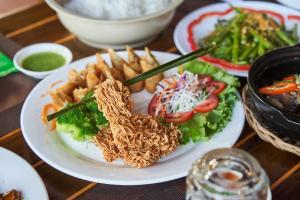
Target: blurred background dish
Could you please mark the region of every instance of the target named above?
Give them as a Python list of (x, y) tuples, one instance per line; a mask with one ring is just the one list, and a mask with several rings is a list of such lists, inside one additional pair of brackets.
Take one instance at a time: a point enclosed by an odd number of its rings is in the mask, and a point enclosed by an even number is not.
[(48, 200), (48, 195), (45, 187), (41, 179), (36, 171), (24, 160), (20, 157), (14, 153), (1, 147), (0, 148), (1, 165), (0, 168), (0, 194), (8, 192), (8, 191), (15, 190), (21, 194), (22, 199), (27, 200), (31, 199)]
[[(118, 49), (123, 48), (127, 45), (134, 47), (143, 45), (153, 40), (171, 21), (174, 15), (176, 7), (180, 5), (184, 0), (172, 0), (162, 9), (156, 12), (142, 12), (124, 14), (119, 16), (105, 14), (108, 9), (113, 9), (112, 4), (101, 13), (93, 13), (93, 17), (82, 16), (85, 14), (78, 14), (78, 12), (74, 12), (74, 10), (78, 4), (74, 4), (72, 9), (68, 9), (65, 7), (66, 1), (58, 0), (46, 0), (47, 4), (56, 11), (59, 18), (65, 27), (83, 42), (91, 46), (103, 48), (110, 47)], [(98, 15), (101, 18), (112, 18), (110, 19), (98, 19), (94, 17)], [(92, 6), (95, 2), (89, 0)], [(137, 17), (136, 16), (144, 13), (145, 15)], [(95, 4), (97, 7), (101, 8), (101, 5)], [(114, 19), (120, 17), (124, 19)], [(153, 3), (148, 5), (150, 6), (154, 4)], [(116, 13), (116, 10), (111, 11)], [(91, 8), (87, 4), (87, 7)], [(87, 13), (87, 9), (84, 13)]]
[[(274, 3), (254, 1), (232, 1), (230, 5), (227, 3), (218, 3), (202, 7), (190, 13), (181, 20), (176, 27), (173, 37), (176, 45), (180, 52), (184, 54), (188, 53), (200, 47), (199, 42), (203, 44), (203, 39), (205, 38), (213, 32), (216, 34), (218, 30), (222, 33), (226, 31), (226, 24), (229, 24), (229, 36), (224, 41), (218, 51), (223, 48), (223, 55), (233, 55), (233, 45), (236, 37), (238, 41), (238, 57), (235, 62), (233, 58), (224, 58), (221, 56), (215, 57), (216, 52), (211, 53), (215, 56), (203, 56), (202, 59), (218, 66), (224, 69), (230, 73), (239, 76), (246, 77), (253, 61), (261, 55), (275, 48), (283, 46), (288, 46), (297, 42), (289, 35), (292, 30), (299, 39), (300, 32), (296, 25), (299, 24), (300, 12)], [(234, 25), (238, 24), (237, 28), (244, 27), (248, 28), (249, 21), (252, 22), (256, 20), (260, 28), (252, 28), (245, 34), (245, 30), (239, 29), (239, 34), (234, 38)], [(237, 8), (243, 8), (247, 12), (251, 12), (245, 20), (240, 20), (244, 23), (235, 23), (242, 15), (232, 9), (231, 5)], [(260, 41), (255, 45), (259, 47), (262, 40), (266, 41), (268, 45), (264, 46), (262, 52), (260, 48), (256, 48), (255, 51), (250, 48), (254, 41)], [(275, 41), (281, 38), (277, 35), (277, 30), (285, 35), (289, 39), (293, 42)], [(252, 58), (249, 64), (249, 60), (241, 58), (243, 53), (250, 49), (247, 53), (251, 53)], [(225, 45), (225, 44), (229, 38), (229, 45)], [(246, 39), (245, 44), (241, 41)], [(266, 33), (270, 33), (267, 38)], [(274, 24), (269, 26), (265, 24)], [(224, 53), (226, 49), (229, 52)], [(279, 27), (280, 24), (284, 25)], [(267, 17), (263, 15), (265, 13)], [(230, 48), (224, 48), (225, 46)]]

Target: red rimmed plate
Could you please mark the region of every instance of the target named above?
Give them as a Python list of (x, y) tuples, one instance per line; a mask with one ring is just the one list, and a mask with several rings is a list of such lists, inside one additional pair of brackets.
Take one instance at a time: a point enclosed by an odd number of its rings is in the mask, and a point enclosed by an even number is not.
[[(230, 19), (235, 15), (234, 11), (229, 4), (225, 3), (217, 3), (219, 4), (214, 4), (197, 9), (186, 16), (180, 21), (176, 27), (174, 34), (174, 39), (176, 46), (182, 54), (186, 54), (190, 52), (199, 48), (198, 43), (197, 45), (198, 40), (206, 36), (213, 31), (218, 20), (219, 19)], [(253, 11), (260, 12), (264, 13), (276, 20), (278, 23), (283, 24), (289, 29), (293, 27), (295, 23), (300, 23), (300, 12), (274, 3), (261, 2), (255, 1), (249, 2), (232, 2), (233, 6)], [(230, 73), (239, 76), (246, 77), (251, 66), (249, 65), (240, 65), (234, 64), (225, 60), (212, 57), (208, 55), (200, 58), (205, 61), (216, 65), (226, 70)], [(300, 37), (300, 30), (298, 27), (298, 34)]]

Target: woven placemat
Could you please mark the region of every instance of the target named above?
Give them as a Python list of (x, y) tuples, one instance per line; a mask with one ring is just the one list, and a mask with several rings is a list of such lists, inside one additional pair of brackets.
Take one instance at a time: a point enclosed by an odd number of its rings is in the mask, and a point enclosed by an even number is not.
[(272, 131), (267, 128), (262, 122), (260, 122), (259, 118), (255, 113), (254, 108), (255, 110), (254, 105), (251, 98), (249, 96), (248, 86), (246, 85), (243, 89), (242, 95), (243, 101), (243, 105), (248, 123), (252, 127), (262, 140), (263, 140), (270, 143), (276, 147), (282, 150), (284, 150), (295, 154), (299, 156), (300, 156), (300, 141), (294, 140), (285, 136), (283, 136), (279, 133), (273, 130)]

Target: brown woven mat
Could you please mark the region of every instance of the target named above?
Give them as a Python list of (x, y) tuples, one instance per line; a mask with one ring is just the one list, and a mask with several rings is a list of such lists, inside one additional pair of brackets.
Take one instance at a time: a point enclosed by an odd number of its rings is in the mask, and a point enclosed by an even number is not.
[(268, 128), (264, 127), (264, 124), (259, 121), (258, 117), (255, 113), (255, 108), (253, 104), (252, 100), (249, 96), (248, 90), (248, 86), (246, 85), (243, 89), (242, 95), (244, 110), (245, 110), (246, 118), (250, 126), (254, 129), (261, 139), (272, 144), (273, 145), (278, 148), (295, 154), (299, 156), (300, 156), (300, 141), (294, 140), (290, 138), (283, 136), (279, 133), (276, 133), (276, 130), (271, 132)]

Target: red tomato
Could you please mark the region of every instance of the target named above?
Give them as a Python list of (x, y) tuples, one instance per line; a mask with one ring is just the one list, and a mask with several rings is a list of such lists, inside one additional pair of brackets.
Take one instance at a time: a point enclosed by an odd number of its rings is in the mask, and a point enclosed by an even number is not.
[(295, 75), (291, 75), (291, 76), (284, 77), (283, 79), (284, 81), (288, 81), (295, 82), (296, 80), (296, 79)]
[(225, 88), (226, 87), (226, 83), (219, 81), (212, 81), (207, 84), (207, 89), (206, 87), (207, 92), (211, 92), (211, 94), (216, 95), (217, 95), (222, 92)]
[(259, 89), (259, 90), (262, 94), (273, 95), (278, 95), (294, 91), (295, 92), (299, 91), (296, 83), (284, 82), (279, 82), (270, 86), (266, 86)]
[(166, 114), (164, 117), (165, 122), (169, 123), (173, 122), (171, 123), (179, 124), (185, 122), (189, 120), (193, 117), (193, 112), (191, 111), (189, 112), (179, 112), (170, 114)]
[(196, 112), (205, 113), (210, 111), (217, 107), (219, 103), (218, 97), (215, 95), (210, 95), (207, 99), (202, 102), (195, 107), (194, 112)]
[(158, 105), (159, 96), (158, 95), (154, 95), (151, 100), (148, 106), (148, 114), (154, 116), (155, 114), (156, 109)]
[(198, 77), (199, 81), (203, 84), (204, 84), (208, 83), (212, 81), (212, 77), (208, 75), (203, 74), (199, 74)]

